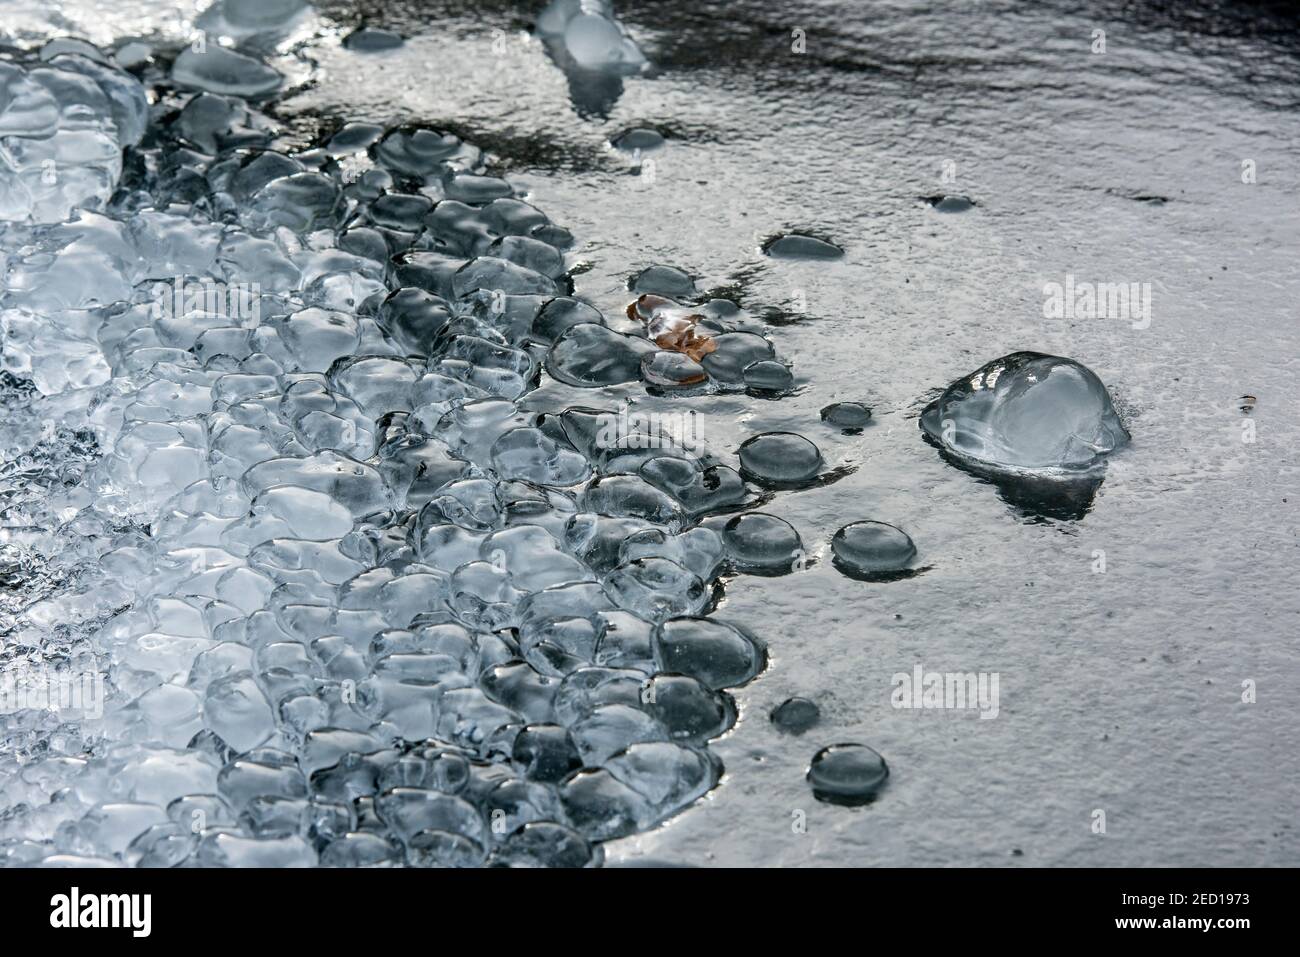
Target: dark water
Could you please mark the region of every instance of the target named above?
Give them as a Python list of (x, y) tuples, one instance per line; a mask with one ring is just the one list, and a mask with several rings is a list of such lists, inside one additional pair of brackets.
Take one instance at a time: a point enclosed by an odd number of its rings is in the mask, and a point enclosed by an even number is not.
[[(1300, 758), (1297, 754), (1297, 437), (1293, 384), (1300, 365), (1297, 253), (1300, 248), (1300, 33), (1282, 9), (1259, 4), (954, 3), (623, 3), (617, 10), (656, 67), (648, 77), (573, 86), (537, 43), (522, 39), (535, 10), (511, 3), (323, 3), (324, 30), (280, 64), (300, 84), (273, 107), (291, 145), (304, 145), (348, 120), (449, 126), (494, 154), (496, 169), (578, 237), (576, 291), (615, 318), (630, 300), (626, 279), (650, 263), (674, 264), (743, 307), (793, 365), (799, 391), (777, 402), (745, 396), (656, 399), (630, 387), (639, 409), (693, 408), (711, 447), (732, 451), (755, 432), (794, 430), (814, 440), (841, 481), (778, 496), (763, 509), (795, 525), (811, 553), (808, 569), (778, 578), (744, 576), (728, 582), (720, 612), (765, 639), (768, 670), (735, 693), (741, 720), (714, 748), (728, 770), (711, 795), (658, 830), (607, 846), (609, 862), (707, 864), (1090, 865), (1297, 864)], [(1072, 356), (1107, 382), (1133, 437), (1086, 508), (1047, 514), (946, 463), (923, 439), (915, 418), (940, 387), (992, 358), (1022, 349)], [(886, 583), (852, 581), (833, 567), (828, 543), (837, 528), (852, 520), (882, 520), (908, 530), (926, 573)], [(815, 802), (803, 777), (813, 753), (838, 741), (863, 741), (887, 757), (892, 776), (880, 800), (856, 809)], [(1000, 674), (999, 717), (892, 709), (891, 675), (924, 669)], [(1043, 319), (1043, 286), (1069, 275), (1088, 281), (1151, 284), (1151, 322)], [(846, 250), (843, 260), (804, 262), (763, 257), (761, 242), (789, 229), (826, 237)], [(407, 44), (381, 56), (342, 49), (337, 38), (360, 22), (404, 33)], [(780, 733), (767, 714), (792, 695), (816, 701), (821, 723), (799, 737)], [(655, 127), (668, 137), (648, 168), (608, 143), (628, 127)], [(875, 423), (856, 436), (823, 424), (818, 411), (836, 401), (865, 401)], [(158, 10), (127, 3), (93, 28), (120, 37), (160, 23)], [(592, 394), (550, 382), (532, 396), (538, 408), (592, 403)], [(923, 198), (953, 193), (975, 200), (972, 210), (944, 215)], [(1242, 395), (1253, 396), (1253, 442), (1244, 442)], [(1096, 810), (1105, 811), (1107, 834), (1092, 833)], [(1105, 30), (1106, 53), (1092, 53), (1095, 30)], [(1256, 702), (1242, 702), (1243, 681), (1254, 682)], [(70, 4), (67, 23), (93, 20)]]

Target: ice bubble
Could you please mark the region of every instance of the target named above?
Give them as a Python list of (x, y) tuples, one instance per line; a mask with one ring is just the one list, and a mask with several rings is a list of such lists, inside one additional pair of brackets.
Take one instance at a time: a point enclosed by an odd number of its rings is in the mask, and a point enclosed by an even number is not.
[(943, 213), (959, 213), (968, 211), (977, 205), (974, 201), (964, 195), (938, 195), (925, 198), (936, 211)]
[(684, 675), (656, 674), (643, 687), (642, 695), (651, 713), (667, 728), (671, 739), (688, 743), (701, 744), (725, 732), (735, 720), (734, 709), (727, 698), (695, 678)]
[(251, 497), (276, 485), (295, 485), (326, 494), (358, 517), (380, 510), (390, 504), (390, 494), (378, 472), (373, 467), (341, 454), (328, 450), (310, 456), (273, 458), (254, 465), (241, 477), (241, 486)]
[(525, 727), (515, 739), (512, 751), (512, 760), (521, 767), (529, 779), (549, 783), (557, 783), (569, 774), (582, 766), (582, 759), (570, 734), (564, 727), (553, 724), (535, 724)]
[(796, 530), (787, 522), (777, 517), (757, 512), (749, 512), (730, 519), (723, 528), (722, 536), (728, 558), (738, 569), (751, 571), (784, 573), (792, 570), (804, 555), (801, 540)]
[(598, 766), (606, 764), (611, 757), (633, 744), (667, 740), (667, 730), (651, 715), (635, 706), (616, 702), (598, 705), (587, 715), (572, 724), (570, 731), (586, 766)]
[(661, 455), (648, 459), (638, 468), (638, 475), (675, 498), (693, 517), (716, 511), (725, 511), (741, 505), (750, 498), (750, 493), (739, 473), (727, 466), (709, 466), (701, 468), (698, 463), (685, 459)]
[(647, 799), (603, 768), (592, 768), (579, 771), (566, 780), (560, 787), (561, 798), (570, 821), (589, 841), (604, 841), (634, 833), (643, 821), (652, 815)]
[(171, 78), (180, 87), (207, 91), (212, 93), (250, 98), (262, 97), (276, 91), (283, 80), (279, 73), (259, 60), (215, 44), (205, 45), (201, 53), (192, 47), (186, 47), (173, 63)]
[(400, 35), (386, 30), (375, 28), (362, 28), (353, 32), (343, 39), (343, 43), (346, 48), (363, 52), (373, 52), (393, 49), (402, 46), (404, 41)]
[(787, 432), (772, 432), (754, 436), (741, 445), (738, 452), (743, 474), (762, 484), (777, 487), (797, 486), (814, 480), (824, 464), (820, 452), (812, 442), (802, 436)]
[(603, 315), (593, 306), (585, 302), (569, 297), (557, 297), (550, 300), (543, 306), (534, 319), (531, 329), (531, 337), (549, 345), (571, 327), (583, 323), (606, 324)]
[(494, 866), (517, 868), (579, 868), (593, 866), (602, 859), (598, 851), (581, 834), (562, 824), (548, 821), (535, 821), (526, 824), (508, 835), (494, 853), (490, 863)]
[(278, 177), (263, 185), (240, 210), (241, 221), (250, 229), (271, 231), (283, 226), (300, 234), (333, 225), (340, 206), (340, 194), (337, 184), (328, 176), (310, 170)]
[(315, 866), (318, 862), (317, 855), (304, 839), (295, 835), (284, 837), (260, 838), (245, 837), (229, 832), (215, 831), (202, 836), (197, 853), (197, 860), (201, 866), (210, 867), (302, 868)]
[(564, 256), (554, 246), (534, 238), (512, 235), (497, 239), (487, 250), (484, 256), (510, 262), (520, 267), (548, 277), (553, 280), (558, 280), (565, 272)]
[(774, 351), (770, 342), (760, 335), (746, 332), (734, 332), (716, 336), (711, 339), (714, 349), (700, 359), (701, 363), (712, 378), (721, 384), (739, 387), (744, 383), (745, 370), (755, 363), (774, 358)]
[(699, 294), (692, 277), (688, 273), (676, 267), (664, 265), (651, 265), (644, 269), (630, 280), (629, 285), (630, 290), (639, 296), (648, 293), (677, 300), (687, 300)]
[(763, 668), (765, 657), (750, 638), (736, 627), (726, 623), (698, 617), (676, 617), (661, 623), (655, 635), (655, 658), (662, 670), (692, 676), (713, 689), (737, 686), (748, 681)]
[(485, 204), (494, 200), (512, 196), (514, 191), (508, 182), (498, 177), (478, 175), (449, 169), (444, 172), (442, 179), (443, 193), (447, 200), (473, 205)]
[(603, 623), (603, 630), (598, 642), (594, 658), (599, 664), (611, 667), (633, 669), (648, 673), (654, 671), (652, 642), (653, 624), (631, 613), (620, 610), (607, 610), (597, 613), (597, 618)]
[(815, 726), (820, 721), (820, 709), (813, 701), (799, 697), (792, 697), (784, 701), (771, 711), (770, 720), (780, 731), (795, 735), (801, 734)]
[(858, 434), (871, 421), (871, 410), (865, 404), (857, 402), (840, 402), (824, 407), (821, 411), (821, 419), (829, 424), (839, 428), (846, 434)]
[(921, 415), (921, 427), (934, 443), (961, 462), (989, 469), (1066, 475), (1097, 468), (1108, 454), (1125, 445), (1130, 439), (1114, 408), (1105, 386), (1092, 371), (1071, 359), (1021, 351), (993, 361), (950, 385)]
[(228, 24), (247, 32), (278, 32), (293, 22), (309, 8), (305, 0), (222, 0), (211, 9), (218, 10)]
[(583, 492), (579, 503), (586, 510), (609, 516), (638, 518), (676, 529), (680, 528), (685, 519), (681, 506), (670, 496), (643, 479), (632, 475), (612, 475), (595, 478)]
[(673, 561), (661, 558), (645, 558), (629, 562), (614, 569), (605, 579), (605, 588), (611, 599), (621, 608), (648, 620), (659, 621), (675, 616), (697, 614), (705, 607), (708, 597), (704, 583), (692, 572)]
[(889, 777), (889, 768), (881, 755), (863, 744), (847, 743), (832, 745), (821, 749), (814, 755), (807, 773), (807, 778), (817, 799), (828, 803), (854, 806), (871, 802)]
[(650, 527), (631, 533), (623, 539), (619, 549), (619, 562), (623, 564), (637, 559), (657, 557), (671, 560), (693, 572), (703, 580), (710, 578), (721, 560), (723, 547), (720, 537), (712, 529), (694, 528), (675, 535), (657, 527)]
[(554, 586), (592, 580), (592, 574), (583, 564), (560, 550), (558, 541), (547, 530), (535, 525), (519, 525), (490, 534), (481, 545), (481, 554), (511, 571), (512, 584), (528, 592), (536, 592)]
[(552, 0), (551, 4), (539, 14), (537, 22), (538, 33), (545, 37), (555, 37), (561, 39), (565, 51), (580, 68), (617, 75), (636, 73), (647, 67), (645, 57), (620, 23), (614, 19), (612, 3), (608, 0)]
[(707, 381), (708, 375), (703, 366), (686, 354), (674, 351), (657, 351), (643, 356), (641, 366), (641, 376), (648, 384), (667, 389), (681, 389), (699, 385)]
[(546, 365), (548, 372), (558, 380), (570, 385), (589, 388), (639, 380), (642, 357), (655, 350), (654, 345), (644, 339), (621, 334), (602, 325), (586, 322), (570, 326), (555, 342), (547, 356)]
[(844, 526), (836, 532), (831, 541), (835, 564), (842, 571), (854, 577), (887, 577), (907, 571), (916, 556), (916, 548), (909, 536), (893, 525), (872, 521), (859, 521)]
[(763, 251), (766, 255), (776, 258), (786, 259), (825, 260), (843, 258), (844, 250), (828, 241), (812, 236), (792, 233), (777, 237), (764, 244)]
[(268, 702), (250, 672), (238, 672), (229, 676), (216, 679), (208, 685), (203, 704), (204, 719), (207, 727), (238, 751), (247, 751), (268, 740), (274, 732), (274, 721)]
[(642, 153), (657, 149), (664, 145), (665, 137), (657, 130), (641, 127), (637, 127), (622, 132), (613, 138), (612, 145), (616, 148), (625, 152)]
[(467, 868), (480, 866), (485, 859), (486, 849), (483, 845), (462, 835), (438, 829), (426, 829), (413, 836), (410, 841), (408, 859), (414, 867)]
[(721, 772), (720, 763), (704, 752), (680, 744), (668, 742), (640, 742), (632, 745), (609, 761), (607, 766), (611, 774), (646, 798), (648, 803), (648, 815), (638, 822), (640, 827), (648, 827), (698, 798), (715, 784)]
[(368, 832), (351, 832), (334, 839), (321, 851), (320, 864), (326, 867), (381, 867), (399, 864), (402, 857), (401, 848), (397, 843), (379, 834)]
[(301, 310), (281, 319), (275, 324), (281, 341), (294, 355), (301, 370), (324, 372), (337, 360), (353, 353), (360, 342), (360, 332), (356, 319), (346, 313), (313, 308)]
[(788, 392), (794, 387), (794, 378), (788, 366), (778, 360), (770, 359), (763, 359), (746, 366), (743, 371), (743, 380), (747, 389), (754, 393), (770, 397)]
[(493, 466), (499, 476), (505, 479), (520, 479), (553, 486), (572, 486), (586, 480), (590, 474), (590, 467), (585, 457), (570, 449), (563, 448), (537, 428), (516, 428), (502, 434), (493, 444), (491, 454)]
[(376, 124), (361, 122), (351, 122), (346, 124), (335, 133), (327, 144), (327, 148), (332, 155), (344, 155), (368, 148), (383, 135), (383, 127)]

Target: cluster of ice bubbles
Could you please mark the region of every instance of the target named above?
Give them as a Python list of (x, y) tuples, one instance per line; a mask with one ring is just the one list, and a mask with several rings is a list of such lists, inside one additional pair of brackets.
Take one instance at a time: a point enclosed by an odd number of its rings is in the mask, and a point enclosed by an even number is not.
[[(706, 744), (735, 723), (728, 693), (763, 669), (765, 652), (742, 628), (708, 617), (722, 568), (766, 572), (800, 555), (799, 535), (781, 519), (752, 512), (754, 485), (771, 490), (807, 487), (825, 470), (818, 448), (795, 433), (766, 433), (742, 445), (738, 472), (685, 445), (604, 439), (611, 410), (532, 411), (524, 400), (544, 370), (567, 384), (594, 387), (639, 380), (654, 388), (787, 389), (767, 339), (728, 327), (726, 310), (684, 317), (668, 295), (637, 300), (641, 318), (674, 346), (612, 331), (595, 308), (569, 295), (565, 258), (572, 236), (488, 172), (477, 148), (439, 130), (348, 124), (320, 146), (292, 153), (270, 148), (274, 125), (230, 90), (261, 82), (242, 62), (177, 61), (178, 87), (221, 86), (227, 93), (164, 91), (151, 109), (138, 82), (96, 51), (59, 44), (35, 59), (0, 58), (5, 155), (72, 132), (135, 145), (93, 178), (76, 149), (48, 186), (5, 212), (0, 241), (4, 262), (0, 582), (25, 598), (0, 604), (5, 682), (40, 672), (103, 675), (103, 699), (68, 709), (0, 708), (0, 860), (19, 865), (589, 865), (601, 861), (601, 842), (651, 827), (708, 792), (722, 771)], [(916, 549), (893, 526), (854, 522), (833, 543), (837, 565), (867, 577), (912, 562)], [(840, 800), (878, 788), (889, 772), (875, 753), (836, 745), (814, 761), (816, 792)], [(854, 433), (870, 418), (865, 406), (844, 402), (825, 411), (825, 420)], [(659, 293), (681, 292), (663, 270), (650, 277)], [(5, 194), (28, 174), (5, 167)]]
[[(599, 313), (562, 293), (569, 233), (484, 171), (477, 149), (437, 130), (345, 127), (323, 147), (292, 154), (269, 149), (270, 123), (240, 99), (206, 92), (164, 98), (111, 196), (62, 180), (59, 203), (84, 207), (56, 225), (7, 224), (1, 240), (7, 286), (0, 302), (7, 408), (3, 446), (21, 453), (3, 475), (5, 571), (30, 600), (4, 612), (6, 682), (42, 671), (103, 675), (103, 701), (56, 710), (2, 709), (0, 853), (8, 864), (265, 865), (583, 865), (600, 861), (600, 842), (652, 826), (712, 788), (722, 768), (705, 744), (735, 722), (727, 693), (763, 668), (764, 652), (743, 629), (705, 617), (727, 549), (723, 534), (697, 522), (750, 499), (746, 486), (692, 449), (599, 439), (608, 415), (585, 408), (544, 415), (522, 407), (546, 357), (566, 332), (605, 328)], [(77, 53), (53, 58), (99, 75), (129, 103), (144, 102), (135, 79)], [(590, 350), (572, 349), (575, 364), (591, 363)]]

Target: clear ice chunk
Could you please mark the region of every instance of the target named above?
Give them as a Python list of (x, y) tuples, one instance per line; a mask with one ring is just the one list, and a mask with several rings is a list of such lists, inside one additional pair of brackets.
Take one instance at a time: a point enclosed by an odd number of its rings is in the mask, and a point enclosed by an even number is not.
[(1011, 471), (1074, 473), (1098, 467), (1107, 455), (1129, 442), (1129, 435), (1115, 411), (1108, 391), (1096, 374), (1074, 360), (1030, 352), (1018, 352), (993, 361), (950, 385), (921, 415), (921, 427), (940, 448), (966, 463)]

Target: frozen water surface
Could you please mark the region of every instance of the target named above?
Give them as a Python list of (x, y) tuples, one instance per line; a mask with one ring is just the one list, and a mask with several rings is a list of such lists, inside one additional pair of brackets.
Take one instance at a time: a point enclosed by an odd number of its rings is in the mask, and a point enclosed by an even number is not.
[[(0, 850), (8, 864), (447, 865), (1010, 863), (1173, 864), (1295, 862), (1294, 785), (1296, 593), (1288, 553), (1298, 434), (1282, 403), (1294, 380), (1295, 224), (1275, 212), (1296, 206), (1295, 23), (1206, 3), (1198, 17), (1097, 4), (854, 7), (833, 2), (619, 5), (560, 3), (527, 42), (532, 12), (506, 4), (219, 3), (0, 3), (0, 234), (3, 373), (0, 377), (0, 627), (7, 669), (105, 674), (100, 714), (25, 708), (0, 715)], [(891, 676), (915, 667), (1002, 675), (999, 720), (950, 720), (890, 707)], [(923, 546), (927, 574), (876, 581), (846, 577), (835, 530), (877, 516), (899, 524)], [(1151, 282), (1152, 322), (1042, 319), (1045, 282)], [(1069, 510), (974, 479), (951, 465), (1079, 472), (1123, 437), (1134, 438)], [(1015, 362), (1007, 402), (969, 401), (970, 369), (1027, 351), (1072, 359), (1039, 372)], [(971, 429), (944, 461), (912, 422), (934, 401)], [(821, 719), (798, 737), (763, 717), (791, 698), (815, 701)], [(1100, 806), (1125, 839), (1098, 839), (1088, 826)], [(179, 278), (218, 299), (159, 299)], [(1111, 54), (1088, 50), (1097, 22), (1110, 24)]]

